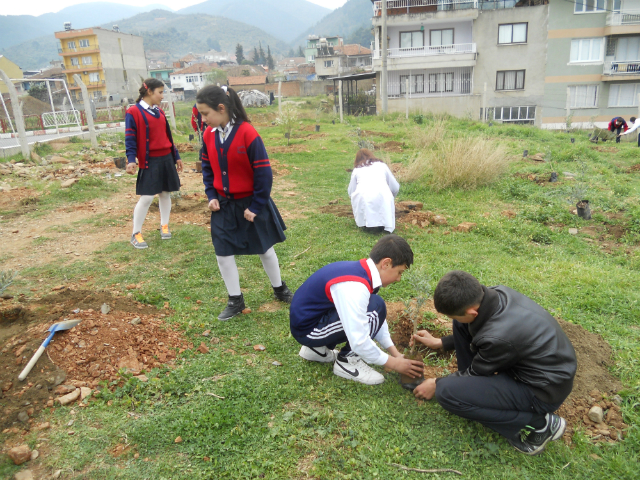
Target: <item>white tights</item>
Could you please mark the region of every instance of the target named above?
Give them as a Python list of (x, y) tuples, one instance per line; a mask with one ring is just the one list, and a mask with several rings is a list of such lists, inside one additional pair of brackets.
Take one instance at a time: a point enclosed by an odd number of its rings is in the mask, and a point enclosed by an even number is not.
[[(220, 271), (228, 291), (229, 296), (236, 296), (241, 295), (239, 279), (239, 275), (234, 256), (216, 256)], [(282, 286), (281, 276), (277, 256), (273, 246), (263, 254), (258, 255), (262, 261), (263, 267), (268, 276), (272, 286), (275, 288)]]
[[(133, 220), (133, 234), (141, 232), (144, 220), (145, 220), (148, 210), (154, 198), (154, 195), (142, 195), (140, 198), (134, 209)], [(170, 193), (162, 191), (159, 195), (159, 207), (161, 219), (161, 225), (168, 225), (170, 216), (171, 206), (171, 200)]]

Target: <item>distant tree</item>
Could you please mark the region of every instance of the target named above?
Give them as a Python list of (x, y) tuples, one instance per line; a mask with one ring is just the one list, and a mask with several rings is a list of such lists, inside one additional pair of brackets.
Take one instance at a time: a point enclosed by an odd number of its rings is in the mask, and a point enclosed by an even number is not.
[(256, 64), (260, 64), (260, 56), (257, 47), (254, 47), (253, 62)]
[(244, 65), (256, 65), (254, 64), (256, 63), (249, 59), (244, 59), (241, 64)]
[(290, 47), (290, 49), (287, 55), (289, 57), (295, 57), (295, 52), (292, 47), (291, 49)]
[(266, 62), (267, 56), (266, 58), (265, 53), (261, 45), (261, 42), (259, 42), (259, 51), (260, 59), (259, 57), (260, 62), (258, 63), (263, 64), (267, 63)]
[(274, 69), (275, 65), (275, 63), (270, 51), (270, 46), (268, 46), (267, 53), (267, 57), (266, 62), (271, 73)]
[(299, 46), (298, 52), (298, 56), (301, 57), (305, 57), (305, 54), (303, 49), (302, 46)]
[(48, 91), (44, 83), (39, 84), (32, 84), (29, 90), (29, 95), (43, 102), (49, 102)]
[(236, 56), (236, 60), (238, 64), (242, 64), (245, 58), (243, 53), (243, 49), (242, 45), (238, 43), (236, 46), (236, 53), (235, 51)]
[(221, 48), (218, 40), (210, 37), (207, 40), (207, 45), (209, 49), (217, 51), (221, 51)]
[(205, 81), (207, 85), (216, 85), (218, 84), (223, 85), (227, 83), (227, 72), (221, 69), (213, 69), (212, 71), (205, 75)]

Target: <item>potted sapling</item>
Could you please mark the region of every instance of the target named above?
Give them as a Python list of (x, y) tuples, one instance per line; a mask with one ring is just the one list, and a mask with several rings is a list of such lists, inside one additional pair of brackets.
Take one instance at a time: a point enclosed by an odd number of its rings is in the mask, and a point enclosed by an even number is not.
[(315, 132), (319, 132), (320, 130), (319, 118), (321, 111), (321, 107), (317, 107), (315, 111)]

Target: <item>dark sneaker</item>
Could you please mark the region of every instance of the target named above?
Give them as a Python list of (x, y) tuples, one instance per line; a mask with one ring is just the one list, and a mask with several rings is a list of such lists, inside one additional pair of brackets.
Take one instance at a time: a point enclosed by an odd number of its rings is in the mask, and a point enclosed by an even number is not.
[(131, 238), (131, 243), (135, 248), (140, 249), (144, 249), (148, 248), (148, 244), (144, 241), (143, 237), (140, 232), (136, 232), (138, 233), (133, 234)]
[(520, 438), (516, 440), (507, 439), (510, 444), (517, 450), (528, 455), (534, 456), (543, 452), (548, 442), (556, 440), (562, 436), (566, 427), (566, 420), (558, 415), (552, 414), (548, 414), (545, 416), (547, 423), (543, 430), (536, 430), (532, 427), (528, 426), (523, 429), (520, 434)]
[(293, 293), (288, 288), (285, 282), (283, 281), (281, 287), (273, 287), (274, 293), (277, 300), (287, 303), (291, 304), (293, 297)]
[(246, 308), (243, 296), (242, 294), (238, 296), (229, 296), (227, 306), (221, 313), (218, 317), (218, 320), (224, 321), (228, 320), (240, 314)]

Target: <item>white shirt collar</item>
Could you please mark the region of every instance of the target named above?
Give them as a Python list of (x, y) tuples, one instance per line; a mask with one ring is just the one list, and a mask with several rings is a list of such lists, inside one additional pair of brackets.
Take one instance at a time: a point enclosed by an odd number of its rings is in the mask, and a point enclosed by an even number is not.
[(371, 272), (372, 286), (373, 289), (377, 288), (382, 286), (382, 284), (379, 272), (374, 262), (370, 257), (366, 261), (369, 268)]
[(146, 102), (144, 100), (140, 100), (139, 104), (145, 109), (151, 112), (152, 111), (157, 111), (158, 107), (156, 106), (151, 106)]
[(223, 144), (226, 139), (227, 139), (233, 128), (235, 124), (234, 120), (230, 120), (224, 128), (220, 126), (217, 129), (220, 135), (220, 139)]

